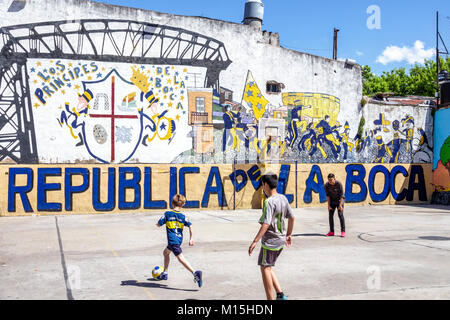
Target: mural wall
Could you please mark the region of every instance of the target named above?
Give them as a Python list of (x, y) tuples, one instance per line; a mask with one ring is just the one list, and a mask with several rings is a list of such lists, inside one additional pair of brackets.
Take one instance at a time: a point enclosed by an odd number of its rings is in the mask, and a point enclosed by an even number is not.
[[(242, 84), (238, 93), (221, 86), (222, 74), (232, 63), (227, 53), (227, 45), (215, 39), (183, 29), (128, 21), (82, 20), (75, 23), (69, 21), (49, 22), (3, 28), (3, 52), (11, 52), (8, 59), (2, 61), (0, 89), (2, 93), (2, 127), (0, 135), (9, 140), (2, 140), (1, 160), (22, 163), (68, 163), (79, 162), (113, 164), (118, 163), (264, 163), (271, 161), (313, 163), (431, 163), (433, 147), (428, 143), (433, 131), (429, 108), (396, 107), (395, 111), (386, 106), (368, 105), (355, 114), (353, 106), (343, 105), (341, 97), (325, 92), (304, 92), (300, 86), (294, 91), (284, 92), (284, 84), (266, 83), (254, 76), (252, 70), (241, 70)], [(28, 33), (43, 30), (33, 38), (40, 38), (40, 50), (34, 48)], [(84, 42), (83, 48), (75, 51), (73, 38)], [(33, 119), (21, 123), (24, 114)], [(14, 83), (20, 75), (19, 89)], [(181, 37), (168, 36), (169, 31)], [(181, 35), (189, 36), (188, 40), (182, 40)], [(53, 47), (58, 39), (59, 47)]]
[(433, 183), (436, 191), (433, 195), (432, 202), (438, 204), (450, 204), (450, 129), (449, 125), (450, 117), (450, 109), (441, 109), (436, 112), (435, 117), (434, 152), (435, 155), (433, 163)]
[[(282, 48), (248, 26), (197, 17), (176, 16), (134, 9), (103, 5), (85, 0), (31, 0), (13, 10), (0, 9), (4, 17), (0, 25), (0, 161), (5, 192), (1, 193), (2, 215), (60, 212), (95, 212), (166, 208), (169, 194), (186, 191), (188, 175), (193, 194), (188, 197), (192, 208), (230, 208), (231, 198), (234, 208), (257, 207), (260, 200), (259, 175), (273, 163), (281, 176), (280, 190), (299, 206), (323, 203), (322, 182), (325, 171), (335, 172), (351, 186), (359, 183), (361, 192), (353, 195), (352, 188), (348, 189), (350, 203), (367, 203), (424, 202), (430, 199), (433, 121), (430, 108), (369, 104), (362, 106), (361, 67)], [(74, 203), (72, 197), (83, 201)]]

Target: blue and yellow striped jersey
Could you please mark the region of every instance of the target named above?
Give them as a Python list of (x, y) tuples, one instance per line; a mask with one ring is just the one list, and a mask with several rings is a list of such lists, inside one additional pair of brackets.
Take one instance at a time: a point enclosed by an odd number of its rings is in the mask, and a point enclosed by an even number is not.
[(166, 225), (166, 229), (168, 242), (169, 245), (181, 245), (183, 241), (183, 230), (184, 226), (189, 227), (191, 226), (191, 222), (185, 217), (185, 215), (178, 211), (172, 210), (164, 213), (164, 216), (161, 217), (157, 223), (161, 226)]

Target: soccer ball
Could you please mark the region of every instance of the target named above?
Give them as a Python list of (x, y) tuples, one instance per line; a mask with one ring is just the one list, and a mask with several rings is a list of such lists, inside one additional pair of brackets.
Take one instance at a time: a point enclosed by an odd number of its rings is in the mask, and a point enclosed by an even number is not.
[(153, 270), (152, 271), (152, 277), (155, 279), (159, 277), (164, 271), (164, 268), (160, 266), (155, 266)]

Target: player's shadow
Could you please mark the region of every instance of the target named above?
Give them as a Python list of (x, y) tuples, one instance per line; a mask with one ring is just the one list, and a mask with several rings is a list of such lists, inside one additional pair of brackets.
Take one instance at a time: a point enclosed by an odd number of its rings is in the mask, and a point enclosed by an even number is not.
[(325, 235), (326, 234), (311, 233), (309, 234), (293, 234), (292, 237), (324, 237)]
[(191, 292), (195, 292), (199, 290), (197, 289), (184, 289), (168, 287), (167, 285), (156, 283), (159, 280), (151, 279), (146, 279), (153, 282), (142, 282), (135, 280), (129, 280), (123, 281), (121, 282), (121, 286), (133, 286), (149, 288), (159, 288), (169, 290), (184, 291)]

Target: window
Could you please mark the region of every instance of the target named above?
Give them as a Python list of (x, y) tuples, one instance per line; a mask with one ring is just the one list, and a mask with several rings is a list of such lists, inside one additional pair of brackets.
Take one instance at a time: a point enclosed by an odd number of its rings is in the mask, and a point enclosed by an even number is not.
[(196, 111), (200, 113), (204, 113), (205, 111), (205, 98), (201, 98), (197, 97), (196, 100)]
[(220, 103), (223, 104), (226, 102), (224, 101), (233, 101), (233, 93), (232, 91), (221, 87), (220, 90)]
[(282, 89), (286, 88), (285, 87), (284, 84), (276, 82), (277, 81), (268, 81), (266, 85), (266, 92), (268, 93), (272, 93), (277, 94), (281, 93)]

